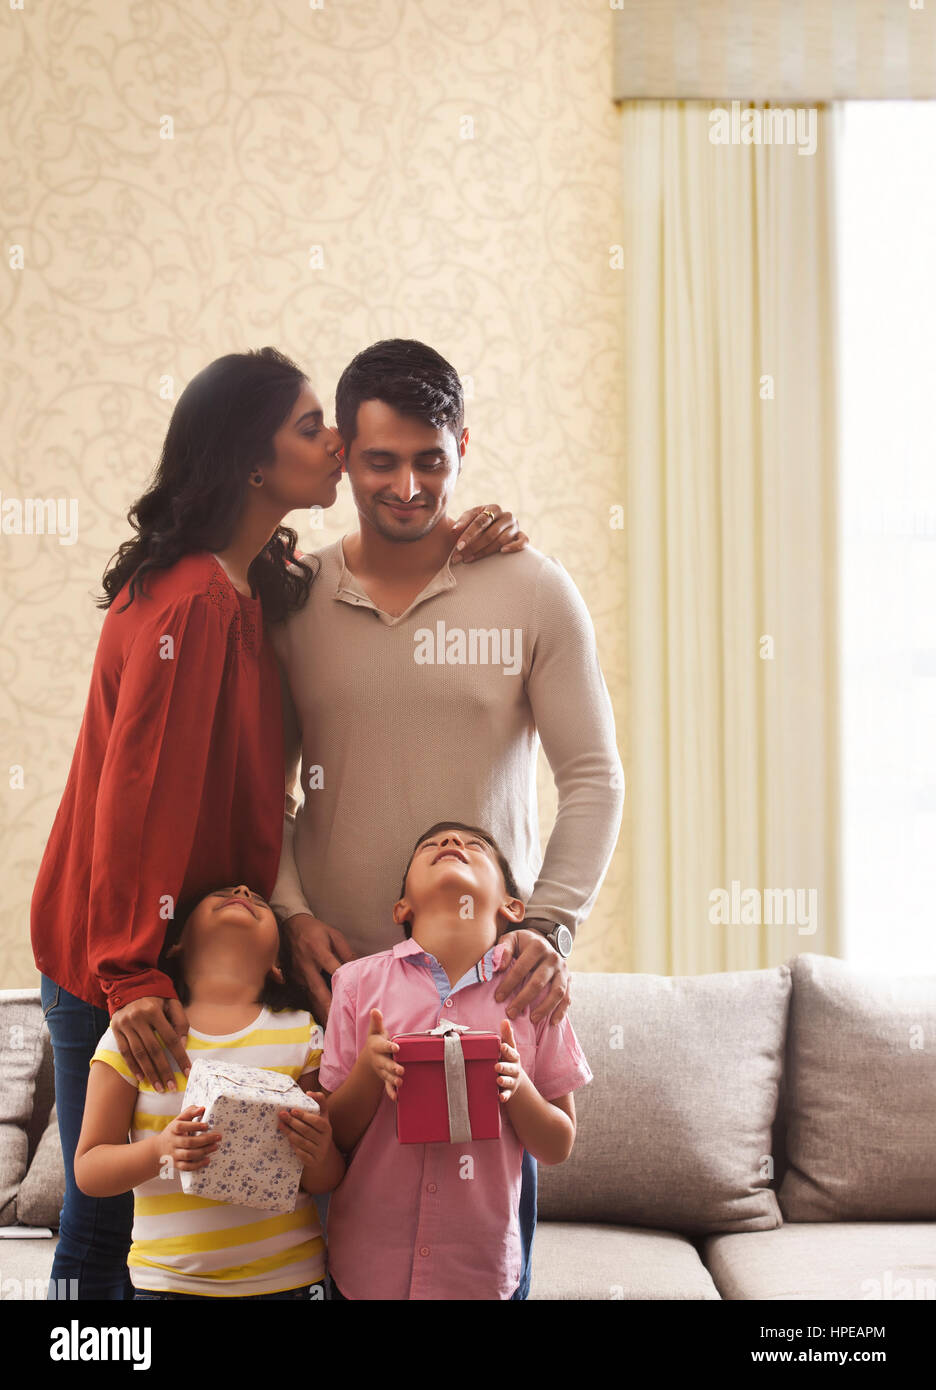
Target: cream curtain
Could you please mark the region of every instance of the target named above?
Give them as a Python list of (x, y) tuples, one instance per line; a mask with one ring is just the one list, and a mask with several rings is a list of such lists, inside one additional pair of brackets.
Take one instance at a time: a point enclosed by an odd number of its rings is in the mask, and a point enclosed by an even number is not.
[(837, 954), (839, 930), (837, 559), (833, 112), (819, 107), (817, 153), (802, 156), (794, 145), (711, 144), (710, 102), (641, 101), (622, 103), (625, 225), (622, 273), (627, 277), (625, 372), (631, 671), (631, 760), (628, 795), (634, 827), (634, 970), (678, 974), (771, 966), (803, 950)]

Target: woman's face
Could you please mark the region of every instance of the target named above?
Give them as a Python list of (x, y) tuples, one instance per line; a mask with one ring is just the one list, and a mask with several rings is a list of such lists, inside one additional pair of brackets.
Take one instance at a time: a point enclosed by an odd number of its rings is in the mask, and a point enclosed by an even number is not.
[(262, 491), (284, 512), (316, 506), (327, 508), (335, 503), (342, 467), (337, 455), (343, 444), (337, 430), (325, 426), (321, 402), (307, 382), (301, 389), (290, 415), (273, 437), (275, 456), (272, 464), (258, 465), (264, 479)]

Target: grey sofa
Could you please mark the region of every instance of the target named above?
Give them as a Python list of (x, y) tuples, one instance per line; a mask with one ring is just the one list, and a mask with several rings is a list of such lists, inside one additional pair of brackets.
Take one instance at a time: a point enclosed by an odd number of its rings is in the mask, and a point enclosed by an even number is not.
[[(566, 1164), (540, 1168), (532, 1298), (542, 1300), (936, 1299), (936, 979), (881, 979), (828, 957), (804, 954), (775, 969), (688, 977), (574, 973), (572, 1020), (595, 1078), (576, 1094), (579, 1136)], [(64, 1181), (53, 1106), (51, 1052), (37, 991), (0, 992), (3, 1040), (14, 1024), (27, 1042), (13, 1054), (4, 1040), (0, 1058), (0, 1224), (55, 1225)], [(0, 1297), (45, 1297), (55, 1239), (2, 1240)]]

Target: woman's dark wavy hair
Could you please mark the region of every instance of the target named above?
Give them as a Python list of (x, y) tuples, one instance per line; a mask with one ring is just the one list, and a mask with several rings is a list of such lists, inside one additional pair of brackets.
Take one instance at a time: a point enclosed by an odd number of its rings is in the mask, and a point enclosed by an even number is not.
[[(271, 908), (277, 923), (279, 939), (279, 964), (283, 974), (283, 984), (278, 983), (268, 975), (257, 1002), (273, 1010), (302, 1010), (315, 1014), (315, 1007), (310, 993), (296, 970), (289, 932), (282, 917)], [(182, 962), (178, 955), (169, 958), (167, 952), (180, 938), (190, 915), (205, 897), (228, 886), (222, 883), (215, 889), (209, 889), (179, 904), (165, 937), (157, 968), (169, 977), (183, 1006), (189, 1004), (190, 992), (183, 975)]]
[[(295, 363), (271, 346), (225, 356), (210, 363), (189, 382), (176, 402), (151, 486), (131, 507), (127, 518), (137, 535), (121, 544), (102, 579), (105, 594), (96, 605), (108, 609), (129, 579), (128, 599), (118, 612), (129, 606), (138, 591), (145, 596), (144, 577), (148, 571), (169, 568), (185, 554), (203, 550), (217, 552), (227, 547), (246, 500), (250, 472), (273, 458), (273, 436), (288, 417), (307, 378)], [(274, 623), (304, 604), (318, 568), (295, 556), (298, 534), (290, 527), (280, 526), (251, 564), (247, 576), (261, 601), (265, 619)]]

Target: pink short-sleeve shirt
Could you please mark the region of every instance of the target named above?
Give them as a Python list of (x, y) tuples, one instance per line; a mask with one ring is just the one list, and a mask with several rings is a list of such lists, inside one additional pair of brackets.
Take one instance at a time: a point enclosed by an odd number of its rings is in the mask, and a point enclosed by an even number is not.
[[(374, 1118), (351, 1155), (346, 1175), (330, 1199), (327, 1222), (328, 1268), (343, 1295), (352, 1300), (510, 1299), (520, 1282), (521, 1246), (518, 1219), (523, 1149), (504, 1107), (500, 1140), (444, 1144), (400, 1144), (396, 1136), (395, 1104), (384, 1091)], [(507, 1001), (495, 1002), (501, 947), (496, 945), (451, 989), (438, 961), (410, 938), (391, 949), (341, 965), (332, 978), (333, 1001), (326, 1028), (319, 1084), (331, 1093), (344, 1082), (367, 1038), (370, 1009), (380, 1008), (388, 1034), (429, 1030), (446, 1020), (498, 1033)], [(534, 1025), (527, 1009), (511, 1023), (524, 1070), (545, 1100), (553, 1100), (591, 1082), (592, 1075), (567, 1016), (555, 1028), (545, 1019)]]

